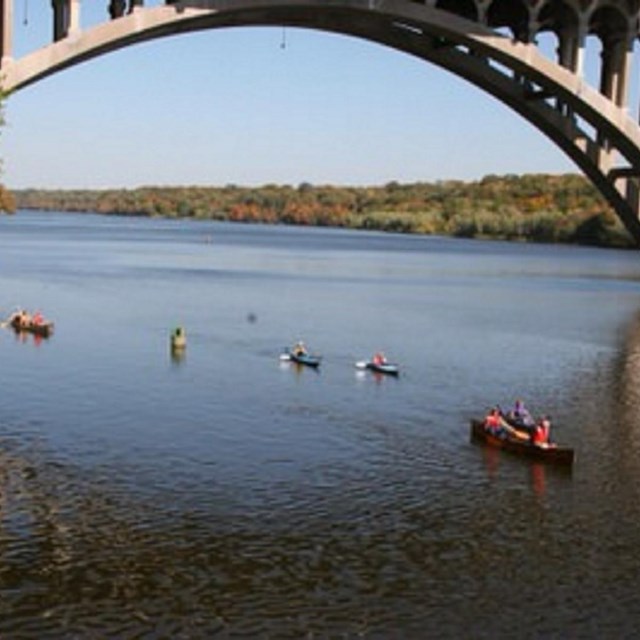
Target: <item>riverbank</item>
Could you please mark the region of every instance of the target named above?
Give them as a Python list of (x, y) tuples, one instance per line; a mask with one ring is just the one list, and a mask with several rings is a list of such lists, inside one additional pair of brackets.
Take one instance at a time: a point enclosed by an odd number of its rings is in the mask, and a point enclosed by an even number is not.
[(100, 214), (203, 219), (258, 223), (337, 227), (471, 238), (483, 238), (537, 242), (579, 244), (608, 247), (633, 247), (634, 243), (614, 213), (590, 182), (580, 175), (533, 175), (487, 176), (478, 181), (446, 181), (404, 184), (393, 182), (377, 187), (319, 186), (303, 183), (295, 187), (286, 185), (203, 187), (144, 187), (132, 189), (86, 190), (14, 190), (17, 208), (55, 211), (96, 212)]

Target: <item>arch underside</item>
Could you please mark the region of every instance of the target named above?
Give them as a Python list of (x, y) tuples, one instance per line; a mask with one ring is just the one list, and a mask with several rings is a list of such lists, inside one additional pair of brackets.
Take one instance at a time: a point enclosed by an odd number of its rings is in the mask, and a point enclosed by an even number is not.
[[(14, 62), (2, 70), (4, 90), (16, 90), (66, 67), (132, 44), (179, 33), (237, 26), (286, 26), (313, 29), (353, 36), (391, 47), (437, 65), (467, 80), (506, 104), (541, 131), (568, 155), (608, 200), (638, 245), (640, 241), (638, 170), (640, 166), (640, 129), (627, 113), (584, 82), (579, 76), (543, 57), (534, 46), (507, 38), (478, 23), (409, 0), (336, 0), (332, 2), (313, 0), (290, 0), (284, 4), (276, 4), (271, 0), (187, 0), (177, 4), (137, 10), (130, 14), (66, 38)], [(615, 158), (623, 162), (614, 166)]]

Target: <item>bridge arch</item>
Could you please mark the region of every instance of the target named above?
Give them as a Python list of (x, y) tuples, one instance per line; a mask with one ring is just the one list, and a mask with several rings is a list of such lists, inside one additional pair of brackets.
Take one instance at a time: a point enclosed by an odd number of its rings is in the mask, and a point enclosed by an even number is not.
[[(8, 34), (2, 33), (1, 81), (4, 90), (16, 90), (67, 67), (132, 44), (179, 33), (236, 26), (291, 26), (344, 34), (382, 44), (430, 62), (465, 79), (506, 104), (545, 134), (576, 163), (608, 200), (640, 247), (640, 128), (626, 110), (631, 49), (638, 34), (637, 0), (549, 0), (538, 4), (517, 0), (430, 0), (420, 3), (409, 0), (194, 0), (183, 0), (145, 9), (139, 0), (129, 0), (128, 12), (125, 0), (111, 0), (109, 8), (112, 19), (83, 32), (79, 27), (77, 0), (54, 0), (66, 10), (56, 14), (56, 41), (17, 60), (11, 59)], [(594, 88), (583, 82), (584, 41), (591, 32), (604, 43), (600, 87)], [(534, 45), (537, 33), (552, 29), (559, 37), (558, 62), (547, 59)], [(0, 0), (4, 15), (11, 0)], [(506, 27), (511, 37), (495, 31)]]

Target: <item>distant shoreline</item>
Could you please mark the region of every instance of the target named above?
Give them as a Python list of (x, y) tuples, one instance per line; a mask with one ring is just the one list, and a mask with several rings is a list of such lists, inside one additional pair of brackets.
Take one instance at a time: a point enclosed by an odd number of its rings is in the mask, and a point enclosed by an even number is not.
[(635, 248), (635, 244), (615, 214), (592, 184), (582, 176), (572, 174), (558, 175), (533, 174), (520, 176), (488, 176), (473, 182), (452, 181), (402, 184), (393, 182), (377, 187), (321, 186), (302, 183), (296, 187), (284, 185), (205, 187), (144, 187), (133, 189), (82, 190), (56, 190), (26, 189), (13, 191), (17, 208), (112, 215), (211, 220), (304, 226), (335, 227), (451, 237), (584, 245), (620, 248)]

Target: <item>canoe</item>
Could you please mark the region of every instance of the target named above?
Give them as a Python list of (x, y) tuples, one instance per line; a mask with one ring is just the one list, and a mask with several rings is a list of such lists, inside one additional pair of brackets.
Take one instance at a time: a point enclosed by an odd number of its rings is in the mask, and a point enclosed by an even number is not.
[(314, 368), (319, 367), (321, 360), (321, 356), (308, 354), (308, 353), (301, 354), (297, 354), (290, 351), (286, 351), (285, 353), (281, 354), (280, 359), (283, 361), (290, 361), (295, 362), (299, 364), (308, 366)]
[(13, 329), (17, 332), (28, 332), (45, 337), (49, 337), (53, 333), (54, 323), (50, 322), (34, 323), (35, 322), (22, 323), (18, 317), (14, 317), (10, 323)]
[(372, 361), (362, 361), (356, 363), (356, 368), (361, 369), (365, 369), (384, 374), (388, 375), (397, 376), (399, 375), (399, 369), (398, 365), (390, 363), (376, 363)]
[(295, 362), (299, 364), (305, 365), (311, 367), (316, 368), (320, 365), (321, 361), (321, 357), (319, 356), (308, 354), (300, 354), (290, 353), (290, 359)]
[(553, 464), (567, 466), (571, 466), (575, 460), (574, 450), (568, 447), (554, 446), (545, 447), (531, 443), (530, 441), (506, 435), (501, 437), (490, 432), (484, 427), (484, 421), (475, 419), (471, 419), (471, 441), (481, 442), (492, 447), (502, 449), (509, 452)]

